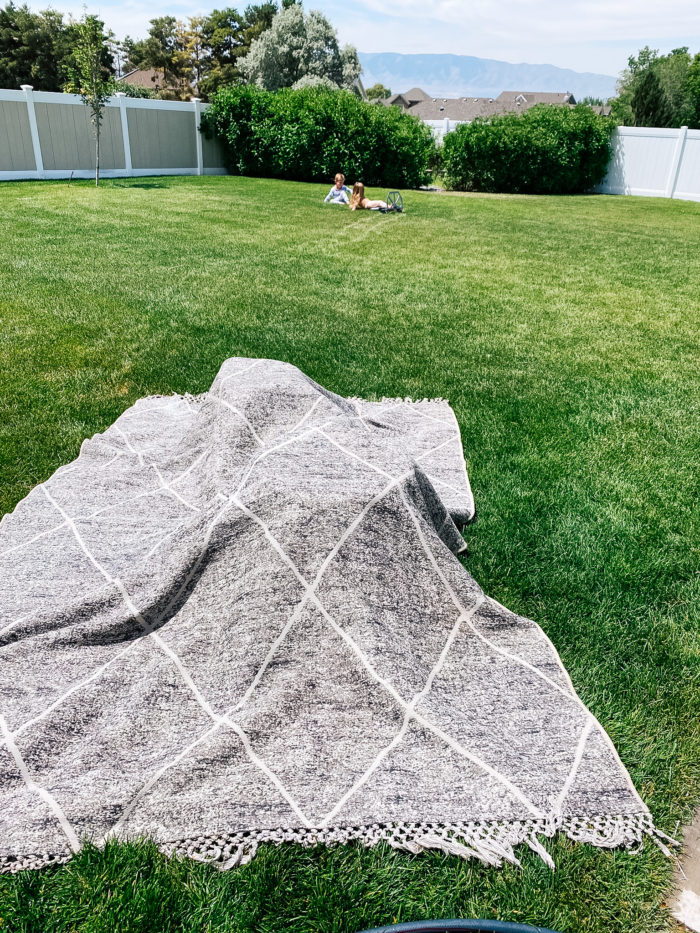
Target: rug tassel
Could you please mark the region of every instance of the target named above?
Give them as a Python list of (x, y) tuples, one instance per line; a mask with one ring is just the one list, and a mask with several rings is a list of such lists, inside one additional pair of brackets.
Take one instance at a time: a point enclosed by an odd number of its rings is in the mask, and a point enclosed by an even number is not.
[(527, 844), (544, 862), (551, 870), (555, 871), (555, 864), (552, 858), (537, 837), (535, 833), (534, 833), (529, 836), (525, 840)]

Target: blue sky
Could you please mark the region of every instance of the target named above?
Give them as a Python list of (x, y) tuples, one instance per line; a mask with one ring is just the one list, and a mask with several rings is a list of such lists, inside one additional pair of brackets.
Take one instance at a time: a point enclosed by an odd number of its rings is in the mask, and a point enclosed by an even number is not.
[[(364, 52), (436, 53), (445, 52), (516, 62), (545, 63), (573, 69), (615, 75), (626, 65), (627, 57), (645, 44), (664, 51), (686, 44), (693, 52), (700, 51), (700, 0), (567, 0), (539, 0), (399, 0), (305, 0), (306, 9), (319, 9), (333, 22), (342, 43), (349, 42)], [(152, 0), (147, 4), (129, 0), (100, 0), (96, 4), (85, 0), (88, 12), (100, 14), (110, 28), (120, 37), (129, 34), (136, 39), (146, 34), (150, 18), (168, 13), (182, 18), (236, 2), (220, 0), (202, 4), (201, 0)], [(79, 17), (84, 9), (82, 0), (66, 3), (55, 0), (55, 8)], [(249, 0), (241, 0), (239, 6), (243, 8)]]

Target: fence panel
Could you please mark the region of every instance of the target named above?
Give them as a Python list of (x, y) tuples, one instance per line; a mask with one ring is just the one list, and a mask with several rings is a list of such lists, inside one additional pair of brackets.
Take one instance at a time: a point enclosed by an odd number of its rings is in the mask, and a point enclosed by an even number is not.
[[(204, 139), (199, 131), (200, 114), (208, 105), (196, 100), (189, 102), (132, 99), (117, 93), (106, 105), (101, 131), (100, 159), (102, 175), (109, 177), (178, 174), (225, 174), (221, 148), (216, 141)], [(23, 86), (22, 90), (0, 90), (0, 180), (48, 178), (89, 177), (94, 174), (95, 160), (94, 138), (87, 108), (78, 95), (43, 92), (34, 92), (30, 86)]]
[(685, 127), (677, 129), (631, 127), (618, 127), (613, 134), (613, 155), (604, 181), (595, 190), (601, 193), (667, 197), (700, 201), (700, 131), (690, 131)]
[(8, 101), (0, 103), (0, 170), (5, 169), (13, 172), (36, 171), (36, 167), (28, 111), (25, 101)]
[(674, 197), (681, 199), (700, 200), (700, 130), (688, 130), (686, 135), (685, 144), (679, 166), (675, 187)]

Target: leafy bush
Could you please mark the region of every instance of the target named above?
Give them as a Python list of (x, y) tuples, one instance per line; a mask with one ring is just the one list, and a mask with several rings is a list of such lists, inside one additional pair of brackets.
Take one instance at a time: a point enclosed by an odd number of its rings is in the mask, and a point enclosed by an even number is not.
[(512, 113), (474, 120), (471, 124), (463, 124), (445, 137), (443, 151), (444, 173), (449, 186), (459, 190), (476, 190), (494, 192), (561, 193), (583, 192), (602, 181), (612, 153), (610, 139), (614, 124), (609, 118), (599, 116), (587, 105), (579, 105), (573, 108), (553, 105), (539, 105), (520, 114)]
[(120, 80), (117, 85), (117, 90), (124, 93), (127, 98), (157, 99), (157, 90), (141, 86), (133, 85)]
[(281, 178), (305, 181), (326, 181), (340, 170), (350, 182), (361, 178), (367, 185), (393, 187), (417, 187), (430, 179), (429, 165), (434, 156), (435, 145), (430, 130), (418, 120), (395, 108), (366, 104), (350, 92), (317, 87), (269, 92), (252, 85), (224, 88), (217, 93), (202, 119), (202, 129), (209, 138), (216, 137), (223, 143), (226, 166), (234, 174)]

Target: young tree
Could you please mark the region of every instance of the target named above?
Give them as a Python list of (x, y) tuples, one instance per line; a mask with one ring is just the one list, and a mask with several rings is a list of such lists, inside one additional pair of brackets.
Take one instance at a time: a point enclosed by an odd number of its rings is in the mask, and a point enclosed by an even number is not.
[(631, 101), (631, 106), (636, 126), (655, 127), (668, 127), (671, 121), (670, 109), (658, 78), (654, 69), (648, 68), (639, 78), (635, 85)]
[(239, 59), (238, 65), (247, 80), (269, 90), (293, 86), (306, 76), (330, 81), (333, 86), (349, 88), (354, 84), (361, 71), (355, 48), (349, 46), (339, 49), (336, 32), (321, 12), (313, 11), (305, 15), (300, 4), (292, 3), (274, 16), (271, 27), (252, 43), (247, 55)]
[(106, 103), (115, 90), (115, 82), (111, 73), (104, 65), (104, 55), (107, 44), (107, 37), (104, 32), (104, 24), (97, 16), (85, 14), (80, 22), (75, 25), (76, 38), (69, 81), (64, 89), (70, 92), (78, 93), (89, 110), (95, 138), (95, 185), (99, 185), (100, 147), (100, 132)]

